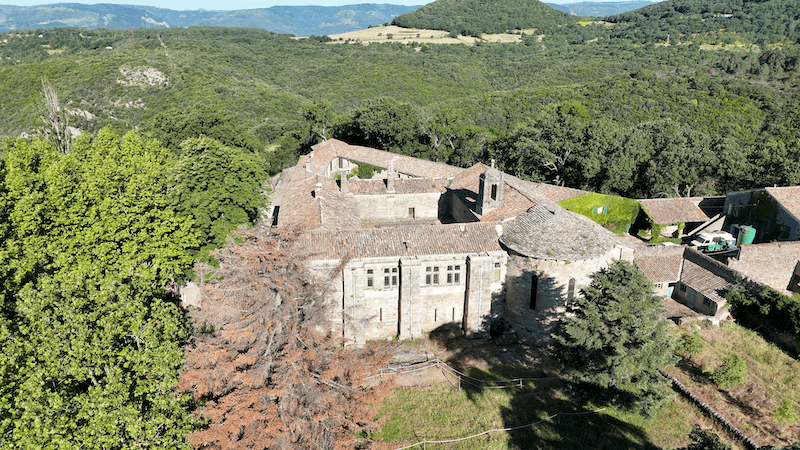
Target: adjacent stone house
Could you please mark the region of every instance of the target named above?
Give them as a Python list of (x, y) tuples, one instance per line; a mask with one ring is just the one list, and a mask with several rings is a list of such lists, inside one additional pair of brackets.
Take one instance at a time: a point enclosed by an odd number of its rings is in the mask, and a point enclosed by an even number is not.
[(720, 230), (724, 221), (723, 210), (725, 197), (691, 197), (689, 198), (676, 198), (642, 199), (638, 200), (654, 224), (662, 226), (661, 235), (665, 237), (680, 237), (684, 235), (693, 234), (705, 229), (714, 230)]
[(793, 295), (800, 292), (800, 241), (792, 241), (745, 245), (740, 247), (735, 257), (728, 258), (727, 265), (734, 270), (753, 281), (769, 286), (785, 295)]
[(736, 275), (734, 271), (725, 265), (691, 248), (686, 248), (684, 254), (684, 263), (680, 281), (674, 293), (673, 298), (694, 310), (708, 316), (719, 316), (728, 302), (724, 296), (736, 280)]
[(791, 187), (769, 187), (729, 193), (726, 198), (724, 208), (726, 216), (724, 230), (734, 233), (734, 225), (747, 225), (756, 228), (755, 243), (763, 243), (777, 241), (800, 241), (800, 185)]

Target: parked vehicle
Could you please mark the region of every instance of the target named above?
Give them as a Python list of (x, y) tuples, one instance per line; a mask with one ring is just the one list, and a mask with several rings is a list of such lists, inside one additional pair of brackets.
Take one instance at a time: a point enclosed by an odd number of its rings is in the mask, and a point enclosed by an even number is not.
[(696, 239), (691, 241), (690, 245), (696, 248), (700, 251), (706, 252), (710, 252), (724, 250), (736, 246), (736, 240), (730, 233), (722, 231), (714, 231), (712, 232), (702, 232), (697, 235)]

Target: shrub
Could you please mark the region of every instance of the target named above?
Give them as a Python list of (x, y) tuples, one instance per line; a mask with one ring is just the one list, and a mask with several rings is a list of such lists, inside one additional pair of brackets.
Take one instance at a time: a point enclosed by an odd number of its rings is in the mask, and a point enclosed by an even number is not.
[(794, 403), (788, 398), (784, 398), (781, 402), (780, 406), (777, 409), (774, 416), (776, 421), (783, 424), (789, 424), (797, 422), (800, 417), (794, 407)]
[(677, 343), (676, 352), (679, 356), (686, 358), (691, 358), (697, 355), (705, 348), (706, 344), (699, 332), (696, 330), (692, 333), (687, 333), (682, 336)]
[(730, 450), (731, 446), (721, 442), (719, 436), (709, 430), (702, 430), (699, 425), (695, 424), (689, 436), (689, 437), (693, 442), (685, 450)]
[(747, 366), (743, 359), (738, 355), (733, 355), (725, 358), (722, 365), (712, 374), (711, 378), (713, 382), (723, 389), (727, 389), (741, 385), (746, 382), (746, 378)]

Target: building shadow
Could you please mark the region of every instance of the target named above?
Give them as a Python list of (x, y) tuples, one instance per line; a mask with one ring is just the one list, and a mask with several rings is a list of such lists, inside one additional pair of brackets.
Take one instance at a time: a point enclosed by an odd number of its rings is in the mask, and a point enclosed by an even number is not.
[[(501, 389), (509, 395), (510, 402), (498, 406), (503, 422), (503, 428), (512, 429), (506, 432), (509, 449), (658, 449), (650, 441), (642, 428), (603, 413), (595, 413), (596, 405), (606, 405), (612, 397), (620, 402), (619, 394), (573, 384), (561, 378), (551, 369), (548, 356), (534, 347), (521, 344), (513, 344), (497, 339), (491, 340), (488, 332), (478, 339), (465, 336), (457, 323), (441, 325), (430, 333), (430, 339), (443, 348), (451, 355), (445, 362), (463, 375), (457, 378), (453, 373), (447, 374), (454, 389), (462, 389), (469, 400), (478, 403), (489, 390)], [(497, 382), (498, 379), (514, 380), (519, 378), (523, 381)], [(476, 442), (474, 448), (480, 448), (480, 440)]]

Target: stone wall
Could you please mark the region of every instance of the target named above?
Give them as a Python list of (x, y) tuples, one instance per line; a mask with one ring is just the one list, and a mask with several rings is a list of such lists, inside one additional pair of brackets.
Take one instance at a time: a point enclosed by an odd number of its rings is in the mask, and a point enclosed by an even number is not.
[(706, 298), (703, 294), (680, 282), (679, 281), (673, 293), (673, 298), (677, 301), (704, 315), (713, 316), (718, 312), (719, 306), (717, 302), (711, 299)]
[[(487, 316), (498, 313), (506, 260), (504, 251), (493, 253), (382, 258), (360, 258), (349, 261), (330, 283), (331, 288), (326, 297), (333, 306), (330, 318), (337, 336), (340, 332), (348, 341), (360, 345), (370, 340), (394, 337), (409, 339), (426, 336), (428, 332), (448, 323), (459, 323), (469, 332), (479, 330)], [(316, 273), (323, 274), (335, 267), (335, 261), (313, 263)]]
[[(621, 259), (632, 261), (632, 250), (616, 246), (600, 258), (579, 261), (542, 260), (510, 255), (505, 286), (506, 299), (504, 315), (508, 321), (524, 328), (535, 328), (541, 320), (541, 314), (559, 314), (564, 312), (569, 296), (580, 296), (580, 289), (590, 283), (590, 276), (599, 270), (607, 267), (615, 260)], [(535, 300), (531, 294), (535, 283), (536, 290)]]
[[(361, 220), (382, 221), (395, 221), (419, 219), (437, 219), (440, 215), (442, 193), (432, 193), (408, 194), (362, 195), (357, 195), (353, 197), (358, 208)], [(409, 208), (414, 209), (412, 218)]]
[(464, 223), (478, 221), (477, 217), (474, 212), (465, 205), (454, 195), (451, 193), (446, 196), (448, 203), (448, 212), (455, 222)]
[(738, 258), (730, 258), (726, 264), (732, 269), (753, 280), (767, 285), (786, 295), (792, 295), (790, 284), (796, 267), (800, 261), (800, 242), (778, 242), (774, 243), (746, 245), (740, 247)]

